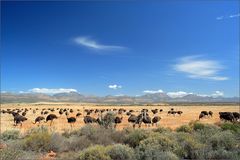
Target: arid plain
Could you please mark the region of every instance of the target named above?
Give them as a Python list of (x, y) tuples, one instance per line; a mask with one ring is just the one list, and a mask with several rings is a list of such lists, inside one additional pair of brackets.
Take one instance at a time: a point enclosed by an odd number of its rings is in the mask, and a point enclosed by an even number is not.
[[(192, 121), (198, 120), (199, 113), (202, 111), (212, 111), (214, 116), (204, 118), (200, 120), (203, 123), (207, 123), (212, 124), (216, 123), (220, 121), (218, 112), (239, 112), (239, 105), (200, 105), (184, 106), (164, 105), (142, 106), (128, 106), (130, 105), (122, 106), (124, 105), (119, 106), (95, 104), (73, 103), (26, 103), (14, 104), (10, 104), (1, 104), (1, 108), (2, 110), (18, 108), (23, 109), (27, 108), (29, 110), (26, 115), (28, 120), (23, 123), (22, 127), (18, 126), (14, 126), (13, 117), (11, 114), (5, 113), (6, 114), (1, 113), (1, 132), (11, 129), (19, 129), (22, 133), (33, 127), (37, 127), (39, 125), (33, 123), (36, 117), (41, 115), (41, 112), (44, 107), (46, 109), (53, 108), (56, 110), (53, 112), (49, 111), (49, 115), (51, 113), (58, 115), (58, 119), (54, 120), (52, 126), (50, 127), (50, 122), (45, 123), (41, 121), (40, 125), (47, 126), (52, 130), (62, 132), (65, 130), (72, 130), (77, 129), (85, 125), (83, 118), (86, 114), (83, 109), (118, 109), (122, 108), (127, 110), (134, 110), (133, 114), (138, 115), (143, 108), (149, 109), (149, 113), (150, 117), (154, 116), (150, 109), (162, 109), (163, 111), (156, 114), (162, 118), (158, 126), (167, 127), (174, 129), (182, 125), (187, 124)], [(69, 113), (69, 117), (75, 117), (79, 111), (82, 115), (78, 117), (76, 122), (72, 127), (68, 124), (66, 114), (59, 115), (57, 108), (66, 108), (73, 109), (74, 113)], [(121, 129), (129, 127), (132, 127), (132, 124), (128, 123), (128, 116), (126, 113), (122, 113), (123, 119), (121, 124), (117, 125), (117, 129)], [(175, 116), (171, 115), (167, 115), (167, 113), (172, 107), (176, 111), (182, 111), (183, 113), (181, 116), (177, 114)], [(141, 128), (155, 128), (156, 126), (147, 127), (143, 124)], [(92, 113), (91, 116), (97, 118), (99, 114)], [(33, 110), (37, 110), (35, 114), (33, 114)], [(46, 118), (47, 115), (42, 115)]]

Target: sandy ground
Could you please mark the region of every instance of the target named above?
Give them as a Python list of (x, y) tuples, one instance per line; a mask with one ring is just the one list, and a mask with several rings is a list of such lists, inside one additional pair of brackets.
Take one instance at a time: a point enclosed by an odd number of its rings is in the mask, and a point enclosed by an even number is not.
[[(46, 109), (51, 108), (55, 108), (54, 112), (48, 111), (59, 116), (57, 108), (73, 108), (74, 112), (68, 116), (75, 116), (78, 108), (82, 114), (77, 120), (72, 129), (76, 129), (81, 127), (85, 125), (83, 121), (83, 117), (86, 113), (83, 112), (84, 108), (87, 109), (104, 109), (123, 108), (127, 110), (134, 110), (133, 114), (138, 115), (141, 109), (145, 108), (152, 109), (163, 109), (163, 112), (156, 114), (162, 118), (158, 126), (167, 127), (174, 129), (180, 126), (188, 123), (193, 120), (197, 120), (200, 112), (203, 111), (213, 111), (213, 117), (205, 118), (199, 121), (203, 123), (207, 123), (212, 124), (220, 121), (218, 112), (223, 111), (235, 112), (239, 112), (239, 106), (104, 106), (92, 104), (80, 104), (74, 103), (70, 104), (62, 103), (48, 103), (34, 104), (28, 103), (30, 104), (2, 104), (0, 109), (4, 109), (11, 108), (11, 109), (18, 108), (25, 108), (32, 109), (28, 111), (26, 116), (28, 120), (24, 122), (22, 127), (13, 125), (13, 116), (7, 113), (3, 114), (1, 112), (1, 132), (10, 129), (19, 129), (22, 133), (29, 129), (38, 125), (32, 123), (36, 117), (41, 115), (41, 109), (46, 108)], [(71, 130), (70, 124), (68, 124), (65, 114), (62, 114), (56, 121), (55, 119), (51, 128), (51, 129), (58, 132), (62, 132), (65, 130)], [(132, 124), (128, 124), (128, 116), (123, 112), (123, 122), (117, 126), (117, 129), (122, 129), (128, 127), (132, 127)], [(173, 109), (177, 111), (179, 110), (184, 112), (181, 116), (177, 115), (175, 116), (171, 115), (167, 115), (167, 111), (171, 108), (175, 108)], [(45, 123), (42, 122), (40, 125), (49, 126), (51, 122)], [(37, 108), (39, 109), (34, 115), (32, 111)], [(94, 117), (97, 117), (97, 114), (90, 114)], [(148, 128), (143, 123), (142, 128)], [(151, 117), (153, 117), (152, 112), (149, 112)], [(151, 127), (149, 128), (156, 128), (156, 126)], [(46, 115), (43, 116), (46, 117)]]

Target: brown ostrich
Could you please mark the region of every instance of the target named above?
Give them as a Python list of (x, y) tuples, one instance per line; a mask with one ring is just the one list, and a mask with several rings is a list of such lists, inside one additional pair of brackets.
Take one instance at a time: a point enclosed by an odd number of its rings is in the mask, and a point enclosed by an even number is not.
[(49, 121), (51, 121), (50, 123), (50, 127), (52, 125), (53, 121), (53, 120), (59, 118), (54, 114), (49, 114), (46, 118), (45, 124), (46, 123)]

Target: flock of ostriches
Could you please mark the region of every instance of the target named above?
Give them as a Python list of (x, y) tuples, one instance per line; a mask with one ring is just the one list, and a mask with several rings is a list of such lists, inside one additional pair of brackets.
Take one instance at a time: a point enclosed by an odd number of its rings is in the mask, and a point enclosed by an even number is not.
[[(114, 121), (113, 122), (115, 127), (122, 122), (123, 118), (123, 113), (130, 117), (128, 117), (128, 122), (132, 124), (134, 129), (137, 124), (140, 129), (142, 122), (147, 126), (154, 125), (155, 123), (156, 127), (162, 118), (156, 114), (164, 111), (161, 109), (153, 109), (151, 110), (147, 109), (143, 109), (136, 115), (134, 114), (134, 110), (127, 110), (122, 108), (118, 109), (86, 109), (81, 113), (79, 109), (76, 110), (75, 116), (69, 117), (69, 113), (74, 114), (74, 110), (67, 108), (56, 108), (58, 109), (50, 108), (42, 108), (41, 111), (41, 115), (36, 117), (33, 124), (40, 124), (43, 120), (46, 124), (50, 120), (50, 127), (54, 120), (61, 116), (65, 114), (67, 122), (72, 126), (76, 121), (79, 117), (83, 115), (83, 120), (85, 124), (92, 123), (96, 123), (101, 124), (103, 120), (106, 113), (113, 112), (115, 113)], [(26, 116), (28, 112), (32, 111), (33, 114), (36, 114), (36, 111), (40, 109), (36, 108), (36, 109), (29, 108), (31, 109), (23, 108), (21, 109), (11, 109), (1, 110), (0, 114), (12, 114), (15, 126), (19, 124), (22, 126), (22, 122), (28, 120)], [(237, 112), (219, 112), (219, 116), (220, 120), (223, 120), (233, 122), (240, 120), (240, 114)], [(213, 111), (202, 111), (199, 115), (199, 120), (205, 117), (213, 117)], [(173, 107), (167, 113), (167, 115), (178, 115), (180, 116), (184, 113), (181, 111), (175, 111)], [(94, 118), (91, 114), (97, 114), (99, 118)], [(153, 112), (153, 117), (151, 118), (148, 113)], [(55, 112), (58, 112), (58, 116), (57, 116)]]

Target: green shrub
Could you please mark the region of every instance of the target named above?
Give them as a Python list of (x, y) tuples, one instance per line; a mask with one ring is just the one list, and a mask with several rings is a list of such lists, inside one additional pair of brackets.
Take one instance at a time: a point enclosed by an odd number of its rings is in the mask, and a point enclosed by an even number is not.
[(205, 127), (205, 125), (201, 123), (197, 122), (193, 124), (193, 128), (195, 131), (204, 129)]
[(107, 150), (107, 154), (112, 158), (110, 159), (117, 160), (134, 160), (135, 156), (134, 158), (134, 150), (131, 148), (125, 145), (119, 144), (115, 144), (117, 145), (109, 146)]
[(202, 152), (205, 148), (205, 145), (199, 142), (197, 138), (196, 140), (191, 134), (182, 132), (180, 133), (176, 133), (176, 135), (177, 141), (181, 148), (181, 152), (179, 152), (179, 156), (182, 158), (187, 159), (197, 159), (201, 157), (202, 157)]
[(49, 132), (43, 131), (45, 132), (33, 133), (27, 136), (24, 140), (23, 144), (23, 148), (26, 150), (37, 151), (41, 152), (42, 151), (48, 151), (50, 148), (51, 134)]
[(209, 143), (213, 149), (214, 150), (222, 149), (227, 150), (233, 150), (237, 145), (237, 141), (234, 135), (229, 131), (221, 131), (223, 132), (218, 132), (213, 136), (210, 137), (208, 141)]
[(116, 114), (113, 112), (107, 112), (106, 114), (101, 121), (101, 123), (100, 124), (106, 128), (113, 128), (114, 126), (114, 122)]
[(183, 125), (179, 127), (175, 130), (178, 132), (184, 132), (191, 133), (192, 132), (192, 128), (188, 125)]
[(79, 153), (74, 151), (69, 151), (71, 152), (64, 152), (57, 154), (56, 160), (79, 160)]
[(220, 149), (216, 150), (210, 150), (207, 152), (206, 153), (205, 159), (217, 159), (226, 160), (224, 159), (239, 160), (240, 158), (240, 154), (238, 150), (238, 152), (234, 151), (234, 152), (232, 151), (228, 151), (223, 149)]
[(88, 147), (93, 144), (92, 141), (91, 141), (87, 138), (85, 137), (87, 136), (81, 136), (79, 137), (74, 135), (64, 141), (64, 147), (63, 151), (77, 151), (82, 150)]
[(147, 138), (147, 134), (145, 130), (139, 129), (135, 129), (137, 130), (133, 130), (127, 135), (125, 137), (124, 143), (129, 145), (129, 146), (134, 148), (139, 145), (140, 141)]
[(240, 123), (234, 123), (226, 122), (221, 124), (220, 123), (220, 127), (224, 130), (229, 130), (235, 133), (240, 134)]
[(179, 154), (180, 150), (180, 147), (176, 141), (177, 140), (175, 140), (171, 138), (166, 135), (159, 134), (155, 134), (144, 140), (142, 140), (136, 150), (137, 150), (137, 155), (138, 159), (157, 159), (159, 152), (172, 152), (178, 154)]
[(16, 160), (21, 159), (22, 155), (23, 155), (23, 151), (19, 150), (12, 149), (8, 147), (8, 148), (1, 149), (0, 152), (0, 160)]
[(111, 160), (110, 156), (107, 153), (107, 151), (105, 147), (100, 145), (97, 145), (90, 147), (80, 152), (80, 154), (79, 159), (82, 160)]
[(170, 133), (172, 131), (171, 128), (159, 127), (155, 129), (153, 129), (153, 132), (164, 133)]
[(39, 133), (48, 132), (49, 130), (47, 126), (41, 126), (39, 127), (34, 127), (30, 129), (26, 132), (26, 135), (30, 135), (35, 133)]
[(19, 138), (20, 134), (19, 130), (8, 130), (4, 131), (1, 135), (1, 139), (4, 141), (11, 140), (15, 140)]

